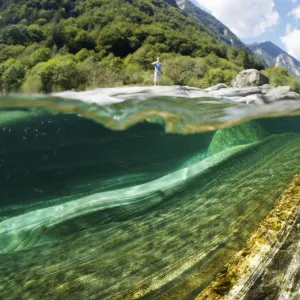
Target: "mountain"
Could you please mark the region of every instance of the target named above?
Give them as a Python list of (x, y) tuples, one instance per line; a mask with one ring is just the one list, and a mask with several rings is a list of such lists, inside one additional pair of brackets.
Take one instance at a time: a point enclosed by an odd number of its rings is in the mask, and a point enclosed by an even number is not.
[(289, 73), (300, 79), (300, 62), (296, 59), (270, 41), (267, 41), (262, 43), (255, 43), (248, 46), (254, 53), (258, 59), (259, 59), (267, 66), (274, 66), (285, 67)]
[[(261, 68), (262, 66), (251, 53), (240, 47), (237, 38), (217, 20), (198, 9), (190, 2), (184, 3), (185, 12), (177, 6), (181, 4), (173, 0), (53, 0), (49, 1), (31, 0), (0, 0), (0, 90), (5, 91), (47, 92), (55, 90), (80, 89), (119, 85), (152, 85), (152, 63), (158, 55), (162, 57), (164, 69), (163, 84), (168, 85), (177, 84), (204, 87), (221, 82), (229, 84), (239, 71), (246, 68)], [(199, 15), (197, 19), (192, 13)]]
[(212, 15), (206, 12), (199, 7), (195, 0), (175, 0), (179, 8), (180, 8), (190, 16), (194, 17), (198, 21), (210, 31), (213, 35), (218, 37), (218, 39), (222, 41), (231, 46), (233, 46), (250, 52), (248, 47), (227, 27)]

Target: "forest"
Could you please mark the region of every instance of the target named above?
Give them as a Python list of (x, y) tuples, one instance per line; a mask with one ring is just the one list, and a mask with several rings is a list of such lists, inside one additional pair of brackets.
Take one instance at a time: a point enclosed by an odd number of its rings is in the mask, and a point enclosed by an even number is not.
[[(239, 71), (248, 68), (264, 69), (263, 65), (252, 56), (250, 52), (227, 45), (211, 34), (204, 26), (178, 9), (173, 1), (153, 0), (41, 0), (8, 0), (0, 5), (0, 89), (4, 92), (49, 92), (72, 89), (83, 90), (98, 87), (107, 87), (125, 85), (152, 85), (152, 63), (159, 55), (163, 64), (162, 85), (188, 85), (204, 88), (221, 82), (229, 84)], [(279, 68), (275, 75), (296, 88), (299, 84), (295, 79)], [(277, 81), (273, 78), (272, 83)]]

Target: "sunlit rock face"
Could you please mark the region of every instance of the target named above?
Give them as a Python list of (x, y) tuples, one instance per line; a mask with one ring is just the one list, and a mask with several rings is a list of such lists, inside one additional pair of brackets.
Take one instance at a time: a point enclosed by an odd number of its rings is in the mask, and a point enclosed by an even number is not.
[[(300, 170), (300, 137), (299, 116), (291, 116), (299, 108), (286, 105), (285, 117), (268, 118), (279, 113), (277, 103), (267, 106), (251, 107), (214, 98), (186, 98), (158, 97), (103, 106), (74, 100), (46, 97), (10, 97), (0, 99), (0, 158), (1, 197), (0, 210), (0, 296), (5, 299), (89, 299), (194, 299), (209, 287), (214, 278), (245, 244)], [(257, 293), (254, 286), (250, 293)]]
[(286, 68), (289, 73), (299, 78), (300, 76), (300, 62), (283, 50), (268, 40), (264, 42), (247, 45), (253, 52), (257, 58), (263, 62), (267, 66), (275, 66), (282, 67)]

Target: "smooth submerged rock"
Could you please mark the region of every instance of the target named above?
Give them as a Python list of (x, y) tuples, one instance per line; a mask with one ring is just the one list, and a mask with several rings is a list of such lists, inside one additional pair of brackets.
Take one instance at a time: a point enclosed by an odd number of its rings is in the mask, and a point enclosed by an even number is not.
[(254, 143), (258, 142), (267, 136), (268, 134), (263, 128), (263, 127), (258, 124), (250, 122), (252, 123), (244, 123), (235, 127), (218, 130), (215, 134), (209, 146), (207, 153), (209, 156), (214, 155), (227, 149), (236, 146)]
[(260, 299), (270, 297), (273, 299), (298, 299), (300, 295), (299, 287), (300, 283), (299, 277), (300, 267), (300, 236), (297, 230), (300, 220), (300, 174), (297, 174), (292, 182), (278, 200), (275, 207), (262, 221), (256, 230), (249, 239), (242, 250), (236, 254), (230, 262), (226, 265), (225, 269), (211, 285), (199, 295), (196, 299), (200, 300), (211, 299), (230, 299)]

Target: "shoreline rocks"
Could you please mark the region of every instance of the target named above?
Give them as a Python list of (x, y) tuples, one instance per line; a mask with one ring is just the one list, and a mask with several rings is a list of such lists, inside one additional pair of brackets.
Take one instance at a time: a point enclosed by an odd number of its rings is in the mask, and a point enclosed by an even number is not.
[(91, 102), (103, 105), (122, 102), (129, 99), (144, 100), (150, 97), (159, 96), (198, 98), (204, 97), (221, 99), (238, 103), (244, 103), (250, 105), (261, 105), (271, 103), (278, 101), (293, 100), (300, 100), (300, 94), (293, 92), (290, 86), (282, 86), (274, 88), (269, 85), (269, 79), (254, 69), (241, 71), (233, 81), (233, 87), (228, 87), (225, 83), (220, 83), (214, 86), (204, 89), (186, 86), (141, 86), (127, 87), (101, 88), (90, 91), (81, 92), (69, 91), (51, 94), (54, 96), (82, 100), (87, 102)]
[(208, 98), (216, 98), (239, 103), (244, 103), (250, 105), (260, 105), (287, 100), (300, 100), (300, 94), (291, 91), (290, 87), (281, 87), (273, 88), (269, 86), (249, 87), (240, 88), (224, 87), (222, 85), (218, 85), (205, 90), (198, 88), (183, 86), (138, 87), (103, 88), (91, 91), (81, 92), (69, 91), (51, 94), (54, 96), (65, 98), (75, 99), (104, 105), (118, 103), (125, 101), (129, 99), (144, 100), (150, 97), (161, 96), (195, 98), (207, 97)]

